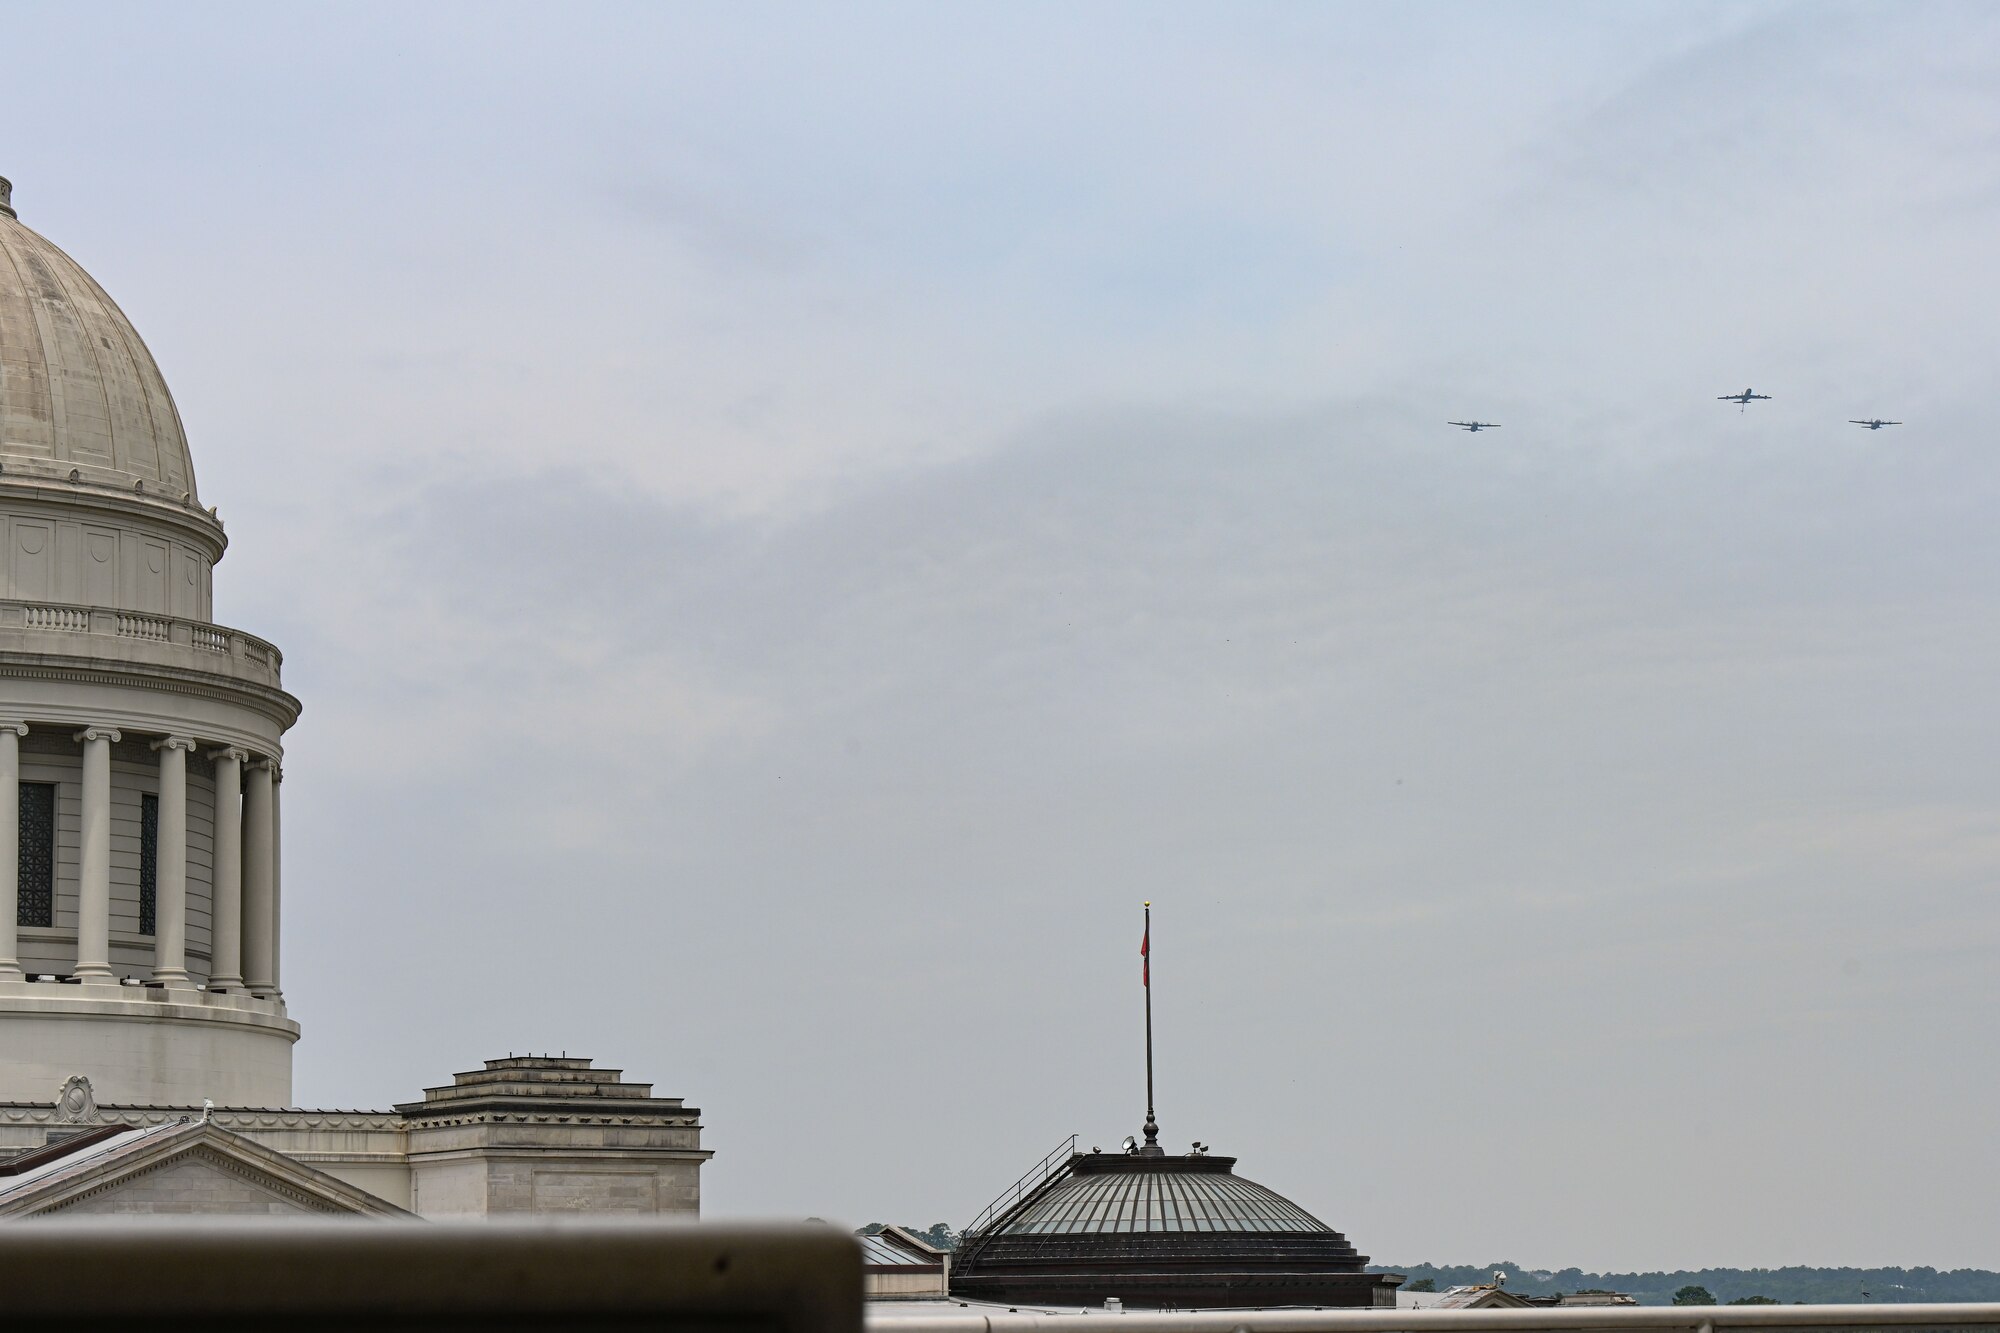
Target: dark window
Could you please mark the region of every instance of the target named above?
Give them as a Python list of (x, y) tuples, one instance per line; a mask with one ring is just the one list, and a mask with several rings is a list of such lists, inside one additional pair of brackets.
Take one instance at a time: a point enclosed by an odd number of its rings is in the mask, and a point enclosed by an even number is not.
[(19, 787), (19, 890), (17, 920), (20, 926), (52, 926), (55, 858), (55, 832), (56, 786), (48, 783), (22, 783)]
[(156, 912), (159, 814), (157, 795), (141, 794), (141, 854), (139, 897), (139, 930), (141, 934), (155, 934)]

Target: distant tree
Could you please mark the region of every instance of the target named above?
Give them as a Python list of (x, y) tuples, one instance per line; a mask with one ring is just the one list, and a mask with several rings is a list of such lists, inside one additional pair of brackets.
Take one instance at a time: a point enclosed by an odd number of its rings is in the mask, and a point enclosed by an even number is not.
[(1672, 1295), (1672, 1304), (1677, 1306), (1686, 1305), (1716, 1305), (1716, 1300), (1712, 1293), (1704, 1286), (1690, 1284), (1681, 1287)]
[[(923, 1229), (903, 1224), (902, 1229), (920, 1237), (938, 1248), (949, 1251), (956, 1248), (957, 1235), (947, 1223), (940, 1222)], [(885, 1230), (888, 1224), (873, 1222), (857, 1230), (856, 1235), (875, 1235)]]
[(1435, 1279), (1431, 1278), (1422, 1278), (1405, 1285), (1402, 1290), (1413, 1292), (1435, 1293), (1437, 1289)]
[(1733, 1305), (1777, 1305), (1781, 1303), (1777, 1299), (1762, 1295), (1752, 1295), (1733, 1299), (1726, 1304)]
[(1531, 1296), (1552, 1295), (1557, 1292), (1603, 1289), (1631, 1294), (1643, 1305), (1666, 1306), (1679, 1288), (1696, 1285), (1710, 1292), (1759, 1293), (1785, 1304), (1832, 1304), (1857, 1302), (1865, 1290), (1872, 1300), (1887, 1302), (2000, 1302), (2000, 1272), (1970, 1268), (1940, 1270), (1932, 1267), (1867, 1269), (1826, 1267), (1734, 1268), (1606, 1273), (1565, 1268), (1553, 1271), (1533, 1270), (1512, 1262), (1498, 1261), (1484, 1264), (1392, 1263), (1371, 1268), (1374, 1272), (1397, 1273), (1408, 1279), (1405, 1289), (1426, 1278), (1439, 1290), (1487, 1282), (1496, 1268), (1509, 1272), (1508, 1291)]

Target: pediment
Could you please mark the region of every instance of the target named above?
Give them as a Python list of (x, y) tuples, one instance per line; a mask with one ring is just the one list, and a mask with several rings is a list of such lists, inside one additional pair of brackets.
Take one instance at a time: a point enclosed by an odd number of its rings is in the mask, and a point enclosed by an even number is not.
[(74, 1158), (40, 1169), (34, 1177), (11, 1186), (0, 1180), (0, 1215), (315, 1216), (342, 1215), (396, 1216), (403, 1211), (314, 1168), (212, 1124), (200, 1123), (135, 1132), (81, 1150)]

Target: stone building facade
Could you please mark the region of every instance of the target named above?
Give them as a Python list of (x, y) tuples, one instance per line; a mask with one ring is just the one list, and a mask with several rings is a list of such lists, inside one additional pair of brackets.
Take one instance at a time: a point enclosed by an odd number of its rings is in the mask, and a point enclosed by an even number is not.
[[(114, 1125), (140, 1130), (194, 1123), (211, 1144), (225, 1134), (290, 1161), (397, 1209), (432, 1215), (595, 1211), (692, 1213), (699, 1209), (699, 1112), (581, 1059), (510, 1056), (388, 1112), (292, 1109), (292, 1049), (301, 1034), (282, 992), (282, 741), (302, 707), (281, 685), (282, 653), (263, 638), (213, 622), (212, 572), (229, 545), (219, 514), (201, 505), (186, 436), (161, 372), (131, 323), (79, 264), (17, 219), (8, 182), (0, 178), (0, 1215), (6, 1214), (7, 1153), (38, 1154)], [(74, 1149), (101, 1168), (153, 1158), (102, 1136)], [(38, 1156), (36, 1181), (57, 1170)]]

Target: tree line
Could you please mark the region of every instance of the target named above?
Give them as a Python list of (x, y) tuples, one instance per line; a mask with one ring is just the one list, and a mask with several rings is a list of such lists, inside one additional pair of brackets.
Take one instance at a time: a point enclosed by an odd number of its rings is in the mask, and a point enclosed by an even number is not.
[(1406, 1274), (1409, 1286), (1428, 1280), (1437, 1289), (1491, 1282), (1494, 1271), (1507, 1273), (1506, 1290), (1537, 1296), (1603, 1290), (1627, 1293), (1643, 1304), (1763, 1303), (1755, 1298), (1776, 1303), (1842, 1304), (2000, 1301), (2000, 1272), (1979, 1269), (1790, 1267), (1598, 1273), (1569, 1268), (1554, 1271), (1525, 1269), (1504, 1260), (1483, 1265), (1373, 1265), (1370, 1271)]

